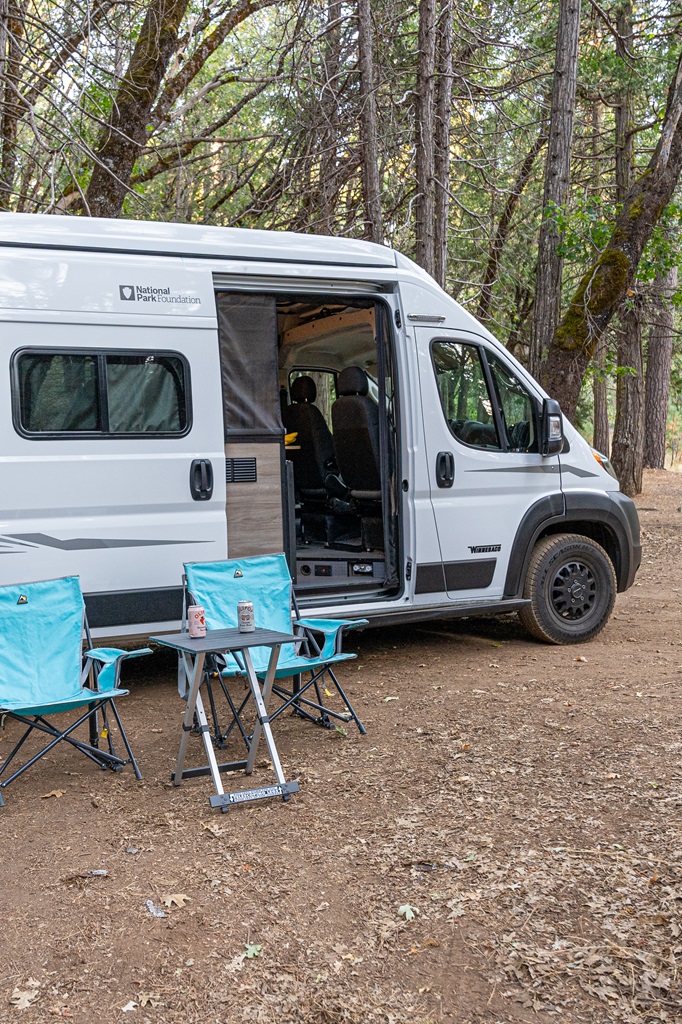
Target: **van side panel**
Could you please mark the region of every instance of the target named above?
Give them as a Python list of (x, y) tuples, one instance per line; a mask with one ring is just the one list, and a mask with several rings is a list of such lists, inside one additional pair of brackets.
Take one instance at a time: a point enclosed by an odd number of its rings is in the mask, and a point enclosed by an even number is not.
[[(127, 326), (103, 317), (89, 323), (55, 321), (43, 316), (32, 321), (27, 313), (24, 320), (4, 321), (0, 337), (0, 584), (79, 574), (93, 624), (100, 635), (143, 632), (162, 621), (178, 622), (181, 606), (182, 561), (225, 557), (227, 550), (225, 514), (225, 472), (216, 331), (171, 323), (165, 326)], [(176, 353), (189, 369), (191, 416), (188, 432), (174, 436), (22, 436), (16, 427), (20, 416), (17, 377), (18, 352), (28, 349), (49, 353), (58, 350), (76, 355), (85, 351), (141, 353), (144, 357), (161, 351)], [(213, 468), (213, 494), (209, 500), (194, 500), (191, 489), (191, 468), (194, 460), (209, 460)], [(138, 396), (130, 394), (131, 408)]]

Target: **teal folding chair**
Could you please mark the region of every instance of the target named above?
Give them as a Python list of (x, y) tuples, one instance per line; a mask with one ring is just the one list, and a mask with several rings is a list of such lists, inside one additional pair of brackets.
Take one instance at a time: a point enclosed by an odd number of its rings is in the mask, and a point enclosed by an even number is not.
[[(334, 719), (343, 722), (354, 721), (361, 734), (366, 731), (333, 670), (336, 665), (355, 658), (355, 654), (342, 652), (342, 637), (345, 630), (367, 625), (367, 620), (335, 620), (299, 617), (289, 568), (284, 553), (223, 561), (185, 564), (185, 584), (194, 602), (204, 607), (208, 629), (237, 628), (237, 604), (241, 599), (254, 602), (255, 626), (287, 633), (294, 632), (299, 638), (296, 643), (282, 645), (272, 692), (282, 703), (269, 715), (271, 722), (290, 707), (296, 715), (330, 729)], [(248, 695), (238, 705), (223, 680), (245, 675), (244, 670), (236, 655), (227, 654), (212, 666), (216, 675), (233, 716), (226, 732), (220, 730), (210, 675), (207, 690), (215, 725), (214, 740), (218, 746), (223, 746), (232, 730), (237, 727), (248, 746), (248, 733), (241, 716), (249, 699)], [(270, 648), (252, 648), (251, 654), (256, 674), (261, 680), (266, 677)], [(326, 700), (327, 682), (336, 690), (342, 710), (334, 710)], [(292, 679), (291, 688), (285, 687), (280, 680)]]
[[(130, 763), (138, 780), (141, 775), (120, 718), (114, 699), (129, 692), (118, 687), (121, 663), (124, 659), (152, 653), (148, 648), (130, 652), (114, 649), (89, 649), (83, 655), (83, 635), (90, 642), (79, 578), (73, 577), (0, 587), (0, 713), (25, 725), (26, 729), (0, 768), (0, 806), (4, 805), (2, 791), (62, 741), (73, 746), (103, 769), (119, 770)], [(3, 776), (32, 732), (47, 734), (50, 742), (7, 778)], [(108, 715), (109, 709), (115, 719), (128, 756), (124, 759), (115, 753)], [(78, 711), (77, 719), (60, 729), (50, 718), (70, 711)], [(89, 743), (72, 736), (78, 727), (86, 724), (90, 727)], [(99, 748), (99, 738), (107, 738), (107, 750)], [(98, 715), (101, 711), (103, 727), (99, 730)]]

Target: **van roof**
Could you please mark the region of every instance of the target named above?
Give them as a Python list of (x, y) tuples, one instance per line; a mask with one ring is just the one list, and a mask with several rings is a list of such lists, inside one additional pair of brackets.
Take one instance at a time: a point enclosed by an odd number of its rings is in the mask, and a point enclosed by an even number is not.
[(318, 235), (186, 224), (94, 218), (60, 215), (0, 213), (0, 246), (86, 251), (97, 251), (205, 258), (240, 259), (258, 261), (374, 267), (396, 267), (396, 254), (391, 248), (366, 241)]

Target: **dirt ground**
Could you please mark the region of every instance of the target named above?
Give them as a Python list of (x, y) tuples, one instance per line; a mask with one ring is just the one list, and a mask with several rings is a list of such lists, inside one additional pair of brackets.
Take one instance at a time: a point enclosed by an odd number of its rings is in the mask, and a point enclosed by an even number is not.
[[(515, 618), (459, 620), (355, 633), (346, 645), (359, 654), (340, 674), (368, 730), (324, 731), (287, 716), (275, 724), (287, 778), (299, 778), (302, 793), (290, 800), (242, 806), (224, 815), (209, 808), (207, 778), (170, 786), (183, 706), (176, 693), (174, 659), (162, 653), (125, 667), (132, 694), (118, 703), (145, 777), (100, 772), (73, 751), (55, 752), (6, 791), (7, 805), (0, 813), (0, 1021), (159, 1024), (294, 1024), (437, 1024), (682, 1022), (682, 613), (682, 475), (650, 473), (639, 502), (645, 547), (642, 569), (602, 635), (591, 644), (564, 649), (527, 640)], [(273, 777), (263, 757), (251, 784), (265, 784)], [(17, 727), (11, 722), (1, 734), (0, 751), (8, 749)], [(191, 759), (201, 763), (201, 738), (190, 737)], [(147, 900), (166, 915), (153, 917)], [(245, 785), (233, 775), (229, 789)]]

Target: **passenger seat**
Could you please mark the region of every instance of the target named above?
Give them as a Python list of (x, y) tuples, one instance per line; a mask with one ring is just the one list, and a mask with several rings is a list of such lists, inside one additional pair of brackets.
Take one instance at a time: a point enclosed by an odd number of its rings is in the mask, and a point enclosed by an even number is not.
[(369, 550), (383, 547), (383, 526), (381, 516), (381, 474), (378, 405), (368, 396), (369, 384), (367, 375), (361, 367), (351, 366), (344, 369), (338, 376), (336, 386), (337, 398), (332, 407), (333, 442), (338, 467), (361, 516), (363, 547)]
[(294, 464), (295, 485), (302, 501), (325, 502), (328, 494), (324, 478), (335, 469), (334, 456), (334, 445), (330, 431), (321, 412), (314, 404), (317, 394), (315, 382), (310, 376), (301, 376), (293, 381), (290, 388), (292, 404), (283, 409), (283, 421), (287, 433), (296, 432), (298, 436), (293, 444), (293, 449), (286, 454)]

